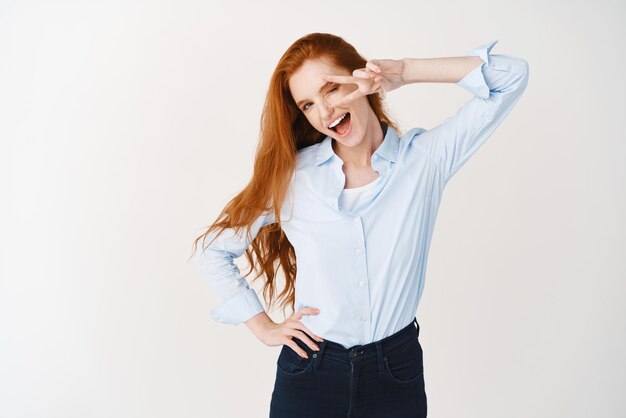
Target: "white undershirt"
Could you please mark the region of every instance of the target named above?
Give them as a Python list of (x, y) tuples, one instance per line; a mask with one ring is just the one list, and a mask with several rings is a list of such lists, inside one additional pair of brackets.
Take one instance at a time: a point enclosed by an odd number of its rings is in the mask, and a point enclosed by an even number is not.
[(375, 186), (379, 183), (382, 177), (379, 174), (379, 177), (366, 185), (360, 187), (344, 189), (340, 195), (339, 200), (339, 205), (342, 210), (357, 213), (361, 210), (363, 205), (369, 202), (372, 195), (376, 190)]

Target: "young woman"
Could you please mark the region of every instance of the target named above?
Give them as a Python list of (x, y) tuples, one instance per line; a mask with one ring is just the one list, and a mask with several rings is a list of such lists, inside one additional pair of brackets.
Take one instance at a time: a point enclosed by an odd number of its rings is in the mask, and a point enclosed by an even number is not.
[[(484, 44), (459, 57), (366, 60), (344, 39), (330, 34), (312, 33), (295, 41), (281, 57), (272, 76), (264, 108), (253, 176), (246, 188), (229, 202), (215, 221), (193, 244), (199, 268), (220, 300), (210, 316), (220, 323), (236, 325), (244, 322), (259, 340), (269, 346), (283, 345), (276, 362), (276, 377), (270, 405), (270, 418), (339, 417), (425, 417), (427, 410), (422, 349), (418, 339), (420, 329), (415, 314), (422, 293), (429, 247), (438, 208), (446, 183), (491, 135), (522, 96), (528, 82), (528, 64), (524, 59), (490, 53), (497, 40)], [(430, 130), (415, 127), (402, 135), (382, 106), (384, 93), (417, 82), (454, 82), (474, 95), (452, 116)], [(254, 289), (250, 288), (233, 260), (245, 253), (256, 278), (264, 277), (263, 293), (269, 308), (281, 299), (283, 310), (288, 303), (293, 313), (284, 321), (276, 324), (267, 314)], [(284, 284), (276, 300), (278, 267), (284, 272)]]

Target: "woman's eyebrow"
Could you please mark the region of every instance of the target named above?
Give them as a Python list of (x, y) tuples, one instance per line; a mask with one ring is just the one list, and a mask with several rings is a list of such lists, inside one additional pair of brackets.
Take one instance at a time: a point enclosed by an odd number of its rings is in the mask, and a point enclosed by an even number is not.
[[(334, 82), (328, 81), (327, 81), (320, 87), (319, 92), (320, 93), (327, 88), (334, 84)], [(310, 99), (302, 99), (296, 103), (299, 108), (303, 102), (304, 103)]]

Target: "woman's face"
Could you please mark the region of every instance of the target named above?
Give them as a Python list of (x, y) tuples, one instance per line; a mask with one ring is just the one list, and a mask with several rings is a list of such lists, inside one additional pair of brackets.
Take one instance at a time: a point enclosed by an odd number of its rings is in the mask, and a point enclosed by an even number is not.
[[(337, 75), (352, 75), (349, 71), (331, 63), (326, 57), (307, 61), (289, 78), (289, 87), (293, 98), (300, 110), (315, 129), (325, 135), (329, 135), (337, 141), (347, 146), (354, 146), (362, 142), (370, 117), (376, 117), (366, 97), (360, 97), (343, 106), (335, 108), (331, 105), (358, 88), (357, 84), (329, 82), (322, 78), (321, 73)], [(336, 121), (344, 115), (346, 115), (338, 125)]]

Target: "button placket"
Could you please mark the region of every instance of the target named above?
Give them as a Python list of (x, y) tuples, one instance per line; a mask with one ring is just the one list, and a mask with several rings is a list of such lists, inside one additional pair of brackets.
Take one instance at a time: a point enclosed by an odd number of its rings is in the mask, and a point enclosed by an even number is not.
[(367, 262), (365, 252), (366, 246), (362, 218), (359, 216), (353, 218), (354, 226), (354, 245), (353, 250), (355, 254), (354, 263), (355, 268), (354, 275), (354, 287), (358, 297), (361, 312), (355, 312), (358, 314), (354, 319), (361, 324), (361, 337), (364, 342), (371, 337), (371, 325), (369, 321), (370, 315), (370, 288), (367, 286), (368, 280)]
[[(357, 248), (355, 251), (356, 255), (359, 256), (360, 256), (364, 255), (364, 252), (362, 248)], [(359, 287), (363, 288), (366, 284), (367, 283), (363, 280), (359, 280), (358, 285)], [(369, 296), (368, 297), (369, 299)]]

